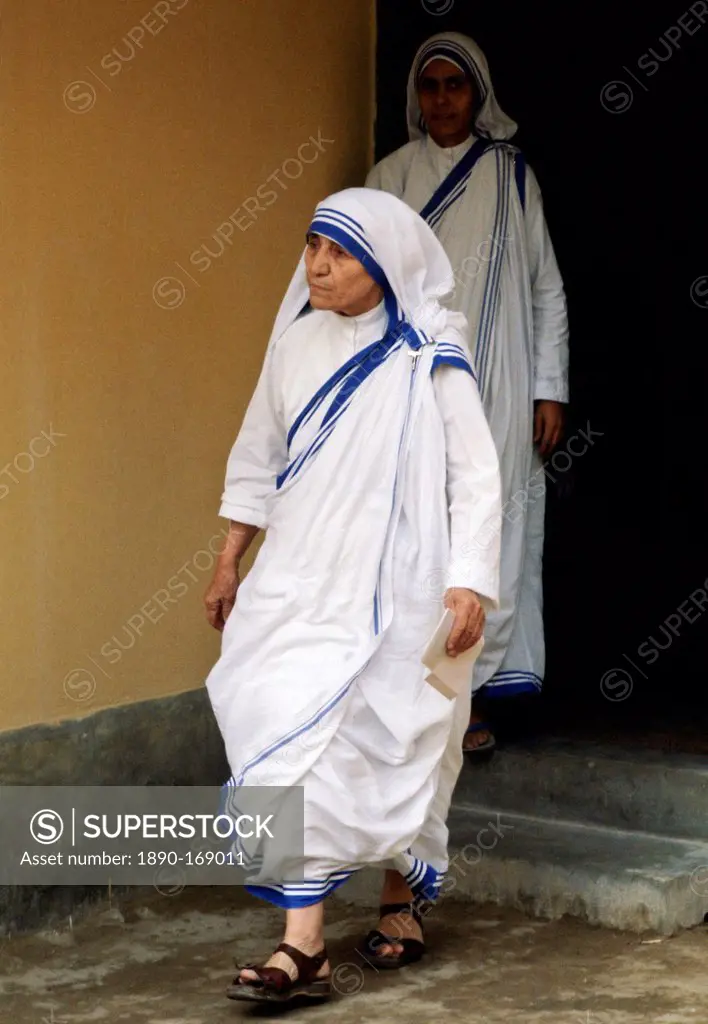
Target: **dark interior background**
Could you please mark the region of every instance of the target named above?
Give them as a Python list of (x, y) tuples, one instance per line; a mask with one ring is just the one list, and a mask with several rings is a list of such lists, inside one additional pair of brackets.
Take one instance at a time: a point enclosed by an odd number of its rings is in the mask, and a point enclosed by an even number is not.
[[(638, 646), (652, 636), (666, 646), (660, 626), (708, 577), (706, 476), (708, 284), (706, 120), (708, 112), (708, 4), (669, 3), (624, 5), (604, 0), (578, 5), (540, 0), (496, 0), (492, 5), (453, 0), (378, 0), (377, 160), (406, 142), (405, 89), (410, 62), (419, 44), (436, 32), (453, 29), (471, 35), (486, 53), (500, 105), (521, 127), (515, 139), (540, 180), (547, 218), (567, 290), (571, 335), (571, 432), (588, 424), (603, 435), (551, 488), (547, 517), (545, 585), (548, 667), (542, 717), (567, 725), (599, 717), (640, 727), (667, 715), (677, 730), (707, 721), (708, 609), (693, 625), (684, 621), (671, 645), (650, 665), (636, 654)], [(631, 675), (632, 692), (623, 700), (627, 681), (603, 675), (619, 667)], [(704, 276), (697, 300), (692, 299), (691, 284)], [(659, 70), (645, 67), (654, 48)], [(613, 81), (624, 83), (602, 92)]]

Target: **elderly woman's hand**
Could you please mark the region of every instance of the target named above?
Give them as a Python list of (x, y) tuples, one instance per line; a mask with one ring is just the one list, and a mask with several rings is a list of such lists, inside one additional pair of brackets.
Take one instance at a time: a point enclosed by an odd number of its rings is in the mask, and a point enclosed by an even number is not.
[(259, 527), (231, 520), (224, 546), (218, 558), (213, 579), (206, 592), (204, 599), (207, 619), (212, 626), (219, 631), (223, 631), (227, 620), (235, 604), (240, 580), (239, 568), (241, 559), (259, 531)]
[(240, 581), (237, 563), (220, 560), (217, 565), (214, 577), (205, 594), (204, 599), (207, 619), (211, 626), (222, 632), (226, 622), (234, 606)]
[(444, 603), (445, 607), (453, 611), (455, 616), (446, 647), (446, 651), (449, 656), (454, 657), (473, 647), (482, 636), (486, 618), (484, 610), (477, 595), (474, 591), (463, 588), (450, 588), (445, 592)]

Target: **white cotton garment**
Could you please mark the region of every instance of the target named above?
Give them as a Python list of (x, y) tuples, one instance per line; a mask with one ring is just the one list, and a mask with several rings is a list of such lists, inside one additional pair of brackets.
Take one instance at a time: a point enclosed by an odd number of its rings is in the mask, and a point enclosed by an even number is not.
[[(362, 358), (390, 327), (390, 301), (356, 318), (312, 310), (279, 331), (287, 317), (282, 308), (257, 387), (229, 459), (221, 515), (265, 528), (265, 539), (224, 629), (222, 653), (206, 684), (225, 743), (235, 795), (241, 785), (303, 786), (305, 804), (305, 862), (284, 864), (272, 844), (243, 845), (261, 868), (251, 879), (251, 891), (284, 907), (317, 902), (362, 865), (398, 866), (413, 889), (438, 885), (447, 864), (447, 812), (461, 763), (461, 740), (468, 717), (468, 694), (451, 702), (427, 684), (421, 655), (443, 611), (441, 579), (478, 592), (490, 608), (497, 602), (499, 582), (499, 531), (482, 546), (475, 543), (485, 525), (500, 518), (500, 487), (498, 461), (474, 378), (455, 354), (464, 321), (436, 306), (435, 292), (450, 284), (450, 266), (426, 225), (392, 197), (355, 188), (326, 200), (333, 226), (349, 218), (390, 281), (397, 280), (397, 315), (410, 325), (416, 317), (437, 332), (400, 336), (355, 392), (322, 444), (323, 409), (305, 421), (287, 447), (288, 432), (309, 400), (352, 357)], [(303, 293), (293, 284), (285, 298), (295, 311)], [(450, 364), (434, 363), (446, 351), (454, 353)], [(328, 231), (321, 218), (316, 214), (312, 230)], [(278, 486), (287, 467), (299, 467)]]
[(463, 192), (440, 214), (434, 215), (434, 229), (452, 264), (456, 288), (447, 304), (466, 315), (471, 350), (484, 407), (499, 456), (502, 481), (503, 520), (500, 607), (488, 617), (484, 648), (474, 668), (473, 692), (485, 685), (487, 694), (500, 695), (540, 689), (546, 667), (542, 609), (542, 561), (545, 501), (544, 467), (533, 445), (534, 400), (568, 401), (568, 327), (564, 290), (544, 216), (539, 185), (531, 169), (525, 168), (525, 210), (522, 206), (516, 179), (517, 150), (505, 141), (517, 128), (497, 105), (486, 63), (472, 40), (455, 33), (442, 34), (429, 40), (416, 55), (409, 80), (408, 121), (412, 141), (378, 163), (367, 177), (367, 186), (386, 190), (420, 212), (478, 139), (474, 134), (457, 146), (441, 148), (421, 128), (414, 82), (420, 61), (449, 44), (468, 55), (483, 83), (485, 100), (474, 127), (485, 138), (500, 140), (475, 163)]

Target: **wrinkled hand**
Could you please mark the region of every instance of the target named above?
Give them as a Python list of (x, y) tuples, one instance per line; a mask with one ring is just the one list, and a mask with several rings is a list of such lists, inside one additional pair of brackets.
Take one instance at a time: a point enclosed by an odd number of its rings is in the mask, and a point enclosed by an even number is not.
[(552, 453), (561, 439), (563, 434), (565, 414), (563, 403), (547, 400), (540, 400), (535, 403), (534, 424), (534, 434), (533, 441), (538, 447), (539, 453), (543, 459)]
[(217, 566), (214, 577), (205, 594), (204, 599), (207, 619), (211, 626), (221, 632), (235, 604), (237, 591), (240, 584), (240, 579), (237, 565), (217, 563)]
[(445, 607), (453, 611), (455, 615), (452, 628), (447, 641), (446, 652), (449, 656), (454, 657), (473, 647), (482, 636), (485, 623), (485, 612), (475, 592), (464, 588), (451, 588), (445, 592), (444, 603)]

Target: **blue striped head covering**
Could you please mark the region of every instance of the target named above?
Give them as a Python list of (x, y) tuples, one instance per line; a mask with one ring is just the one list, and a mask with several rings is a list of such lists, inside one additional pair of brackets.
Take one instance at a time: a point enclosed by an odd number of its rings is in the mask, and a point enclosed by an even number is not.
[[(454, 290), (454, 277), (451, 264), (441, 244), (428, 224), (402, 200), (384, 191), (367, 188), (351, 188), (331, 195), (317, 206), (308, 230), (337, 242), (360, 262), (375, 281), (383, 288), (390, 326), (403, 321), (433, 337), (442, 332), (461, 336), (463, 345), (467, 327), (465, 318), (442, 307), (441, 301)], [(280, 308), (271, 337), (271, 345), (290, 326), (305, 307), (309, 296), (303, 253)]]
[(464, 71), (473, 84), (477, 101), (473, 132), (477, 137), (495, 139), (509, 139), (514, 135), (518, 125), (502, 111), (496, 100), (486, 59), (477, 45), (471, 38), (458, 33), (450, 32), (436, 34), (422, 44), (415, 56), (408, 79), (407, 96), (407, 123), (411, 141), (422, 138), (427, 134), (418, 102), (418, 83), (423, 70), (433, 59), (445, 59)]

